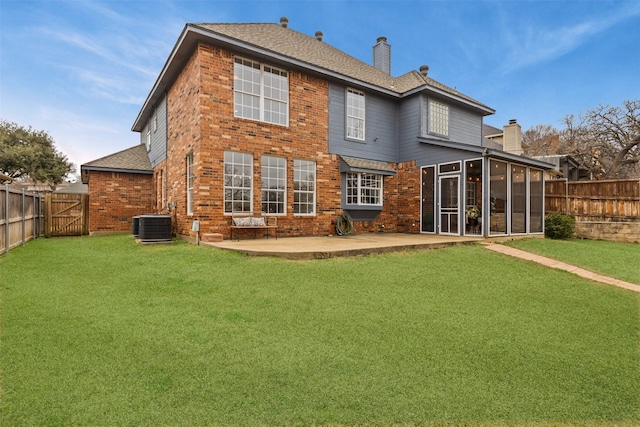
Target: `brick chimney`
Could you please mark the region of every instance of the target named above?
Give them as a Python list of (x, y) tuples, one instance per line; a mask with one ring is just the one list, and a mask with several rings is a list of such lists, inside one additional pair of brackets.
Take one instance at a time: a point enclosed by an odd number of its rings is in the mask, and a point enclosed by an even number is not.
[(387, 37), (378, 37), (376, 43), (373, 47), (373, 66), (378, 69), (379, 69), (387, 74), (391, 75), (391, 46), (387, 42)]
[(523, 155), (522, 142), (522, 135), (521, 126), (518, 124), (516, 119), (510, 119), (508, 125), (503, 126), (503, 150), (509, 153), (519, 155)]

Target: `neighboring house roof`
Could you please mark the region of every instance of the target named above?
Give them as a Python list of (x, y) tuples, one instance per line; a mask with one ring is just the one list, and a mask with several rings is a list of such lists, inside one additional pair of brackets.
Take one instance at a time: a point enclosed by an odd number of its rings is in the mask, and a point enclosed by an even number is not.
[(81, 171), (102, 171), (123, 172), (147, 174), (152, 174), (153, 170), (144, 144), (140, 144), (135, 146), (81, 165)]
[(483, 133), (484, 137), (494, 136), (498, 136), (498, 135), (502, 136), (504, 132), (503, 129), (497, 128), (490, 125), (486, 124), (483, 123)]
[(81, 182), (76, 182), (64, 187), (62, 187), (54, 191), (54, 193), (75, 194), (87, 194), (88, 192), (88, 185)]
[(0, 183), (11, 183), (13, 180), (14, 179), (6, 175), (0, 173)]
[(199, 42), (219, 45), (238, 53), (250, 55), (301, 69), (314, 74), (356, 85), (395, 97), (401, 97), (420, 91), (427, 91), (457, 101), (480, 111), (485, 115), (494, 114), (494, 110), (478, 101), (415, 71), (411, 71), (399, 77), (394, 77), (375, 67), (347, 54), (325, 42), (278, 24), (272, 23), (225, 24), (207, 23), (197, 23), (186, 25), (141, 110), (132, 128), (133, 131), (141, 132), (154, 107), (175, 79)]

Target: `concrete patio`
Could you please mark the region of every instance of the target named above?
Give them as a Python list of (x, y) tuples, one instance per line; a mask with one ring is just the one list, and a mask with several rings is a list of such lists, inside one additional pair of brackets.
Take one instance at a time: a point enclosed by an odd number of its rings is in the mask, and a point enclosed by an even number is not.
[(200, 242), (201, 245), (208, 245), (223, 249), (231, 250), (253, 256), (273, 256), (297, 260), (322, 259), (334, 257), (362, 255), (417, 249), (432, 249), (485, 241), (480, 237), (470, 237), (399, 233), (364, 233), (348, 236), (328, 236), (267, 238), (251, 238), (208, 243)]

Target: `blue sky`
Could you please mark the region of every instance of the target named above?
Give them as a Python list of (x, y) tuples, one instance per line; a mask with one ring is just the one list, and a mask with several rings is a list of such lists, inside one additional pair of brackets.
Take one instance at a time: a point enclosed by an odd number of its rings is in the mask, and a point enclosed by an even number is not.
[(525, 130), (539, 123), (561, 127), (561, 119), (568, 114), (579, 114), (600, 104), (619, 105), (626, 99), (640, 99), (640, 1), (628, 1), (504, 1), (404, 1), (321, 1), (110, 0), (106, 1), (59, 0), (0, 0), (0, 118), (49, 132), (59, 149), (78, 165), (138, 144), (140, 135), (129, 130), (186, 22), (279, 22), (280, 16), (288, 16), (290, 28), (312, 36), (318, 29), (324, 32), (324, 41), (370, 64), (373, 44), (378, 36), (385, 36), (392, 47), (392, 74), (398, 76), (428, 63), (430, 76), (495, 109), (497, 113), (486, 118), (484, 122), (499, 128), (515, 117)]

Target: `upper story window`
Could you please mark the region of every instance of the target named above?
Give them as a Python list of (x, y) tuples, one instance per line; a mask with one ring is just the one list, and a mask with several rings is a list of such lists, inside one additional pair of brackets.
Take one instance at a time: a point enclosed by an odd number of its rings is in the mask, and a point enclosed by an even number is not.
[(288, 75), (286, 71), (245, 59), (236, 57), (234, 66), (235, 116), (239, 117), (287, 126), (288, 124)]
[(428, 106), (428, 125), (429, 133), (444, 136), (449, 136), (449, 106), (433, 99), (429, 99)]
[(145, 144), (147, 152), (149, 152), (151, 148), (151, 131), (149, 127), (147, 130)]
[(382, 206), (383, 175), (368, 173), (346, 173), (346, 203), (352, 205), (363, 205)]
[(346, 137), (360, 140), (365, 140), (365, 96), (363, 92), (352, 89), (347, 89), (347, 96), (346, 121)]

